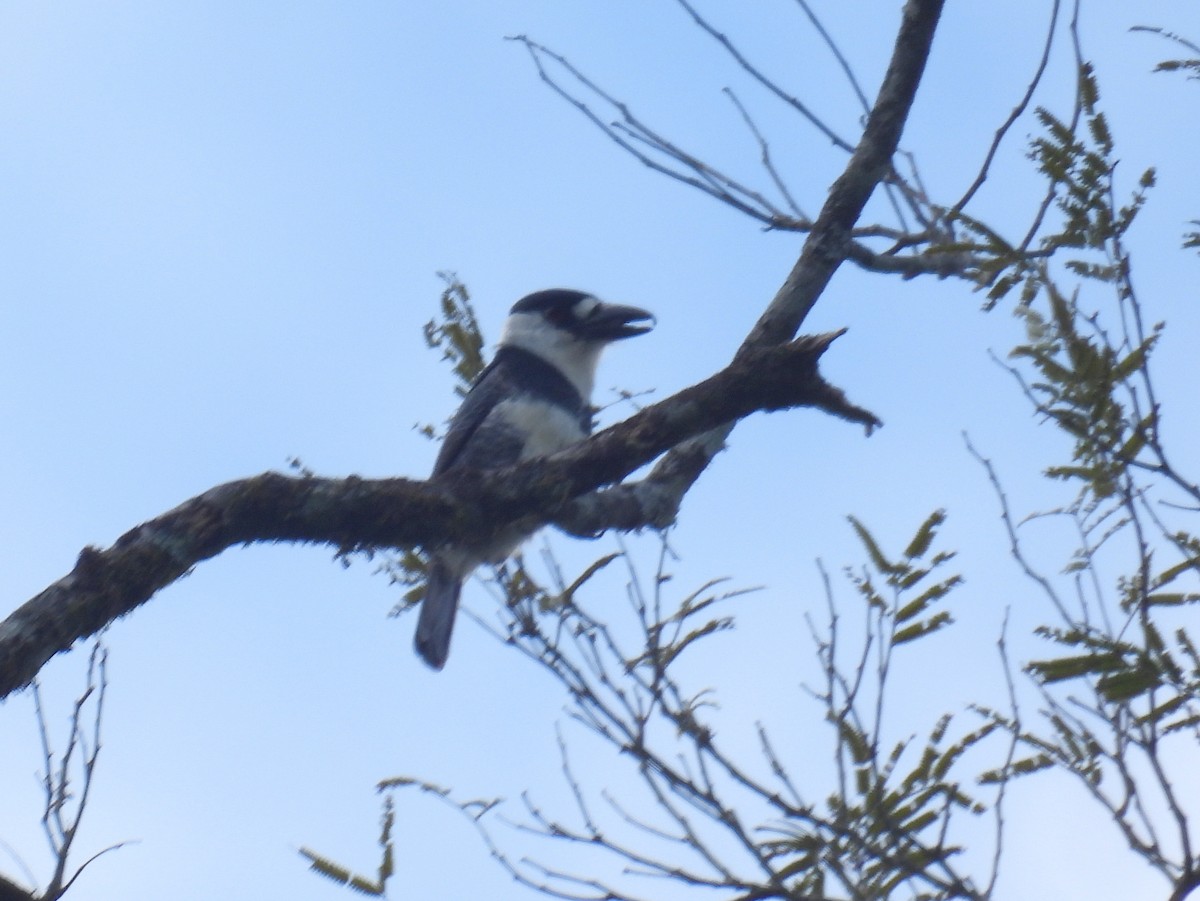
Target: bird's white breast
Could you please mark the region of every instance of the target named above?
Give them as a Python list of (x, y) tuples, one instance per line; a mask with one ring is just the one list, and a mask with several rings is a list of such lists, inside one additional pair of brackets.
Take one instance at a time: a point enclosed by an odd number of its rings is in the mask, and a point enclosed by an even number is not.
[[(504, 429), (522, 437), (521, 460), (551, 455), (585, 438), (586, 434), (581, 427), (577, 418), (557, 405), (526, 397), (508, 399), (496, 405), (488, 420), (496, 420)], [(530, 533), (519, 527), (506, 529), (495, 536), (490, 543), (461, 554), (462, 560), (457, 561), (460, 569), (469, 570), (481, 560), (497, 564), (513, 553)]]
[(559, 406), (539, 400), (524, 398), (514, 398), (499, 403), (493, 413), (506, 427), (523, 436), (524, 444), (519, 458), (523, 460), (553, 454), (587, 437), (576, 417)]

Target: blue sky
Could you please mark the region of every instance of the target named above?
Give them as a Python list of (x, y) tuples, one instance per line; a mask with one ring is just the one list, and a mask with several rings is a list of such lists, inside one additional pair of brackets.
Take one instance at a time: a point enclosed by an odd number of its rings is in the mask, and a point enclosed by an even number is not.
[[(508, 306), (528, 291), (562, 284), (656, 311), (657, 331), (608, 355), (597, 386), (672, 393), (723, 364), (787, 272), (800, 246), (634, 164), (540, 84), (524, 50), (503, 37), (522, 32), (563, 52), (666, 133), (762, 185), (754, 142), (720, 89), (730, 84), (763, 124), (803, 206), (815, 211), (844, 157), (751, 88), (672, 3), (610, 2), (75, 2), (12, 0), (0, 9), (0, 434), (3, 596), (12, 608), (69, 570), (77, 554), (217, 483), (301, 461), (322, 475), (424, 475), (437, 449), (412, 428), (453, 412), (452, 380), (420, 335), (436, 308), (440, 270), (455, 270), (469, 285), (485, 329), (494, 338)], [(112, 680), (100, 772), (79, 849), (84, 856), (120, 840), (140, 840), (92, 865), (75, 898), (345, 897), (306, 871), (294, 848), (307, 844), (368, 872), (374, 864), (378, 778), (417, 774), (473, 795), (562, 794), (552, 728), (564, 701), (538, 672), (464, 621), (445, 673), (429, 673), (410, 652), (412, 619), (387, 619), (398, 592), (362, 561), (344, 570), (325, 549), (272, 546), (228, 551), (109, 630)], [(938, 660), (904, 666), (904, 707), (915, 718), (1003, 692), (991, 646), (1008, 603), (1018, 627), (1036, 620), (1010, 562), (993, 550), (1001, 538), (989, 485), (961, 441), (963, 430), (1002, 467), (1018, 510), (1045, 505), (1035, 473), (1058, 448), (986, 353), (1020, 338), (1017, 323), (956, 283), (884, 280), (845, 268), (805, 325), (810, 332), (850, 326), (825, 361), (827, 375), (887, 423), (875, 437), (807, 410), (757, 417), (742, 426), (687, 500), (674, 539), (681, 585), (719, 576), (760, 586), (702, 678), (720, 687), (731, 729), (760, 718), (807, 742), (796, 685), (813, 671), (803, 613), (822, 604), (816, 558), (835, 570), (861, 558), (844, 516), (855, 513), (896, 548), (934, 507), (950, 509), (945, 535), (968, 578)], [(1200, 11), (1184, 1), (1133, 4), (1085, 3), (1082, 30), (1129, 177), (1156, 164), (1161, 182), (1132, 241), (1135, 252), (1171, 246), (1198, 210), (1194, 147), (1196, 87), (1149, 70), (1173, 48), (1127, 28), (1145, 23), (1200, 37)], [(1035, 64), (1049, 3), (950, 4), (905, 141), (934, 197), (956, 199)], [(1078, 825), (1093, 813), (1067, 789), (1043, 782), (1010, 846), (1011, 897), (1138, 896), (1158, 883), (1123, 858), (1113, 830)], [(409, 799), (400, 811), (397, 896), (522, 898), (465, 824), (436, 804)], [(713, 18), (843, 133), (853, 135), (860, 111), (795, 6), (776, 0)], [(1137, 273), (1153, 316), (1170, 324), (1160, 355), (1172, 438), (1194, 448), (1195, 257), (1160, 252)], [(40, 834), (36, 724), (28, 694), (0, 703), (0, 837), (44, 880), (50, 871)], [(870, 94), (886, 64), (898, 3), (817, 3)], [(1003, 151), (977, 212), (1017, 228), (1034, 204), (1038, 186), (1022, 151), (1026, 122)], [(44, 673), (50, 715), (61, 728), (80, 681), (81, 654), (56, 659)], [(1068, 111), (1070, 58), (1063, 35), (1038, 103)], [(611, 548), (550, 539), (569, 562)], [(490, 598), (473, 585), (467, 604), (485, 612)], [(22, 876), (0, 844), (0, 871)]]

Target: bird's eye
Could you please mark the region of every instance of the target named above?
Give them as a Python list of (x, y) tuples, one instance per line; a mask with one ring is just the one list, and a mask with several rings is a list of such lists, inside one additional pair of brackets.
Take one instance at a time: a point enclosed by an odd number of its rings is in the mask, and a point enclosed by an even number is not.
[(576, 319), (583, 320), (588, 318), (593, 315), (600, 306), (599, 301), (591, 297), (585, 297), (574, 304), (573, 309), (573, 313)]

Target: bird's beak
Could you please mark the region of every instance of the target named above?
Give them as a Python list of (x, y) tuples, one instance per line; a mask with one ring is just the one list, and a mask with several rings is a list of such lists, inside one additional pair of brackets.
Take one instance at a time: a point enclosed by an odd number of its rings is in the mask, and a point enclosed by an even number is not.
[(652, 313), (639, 308), (615, 304), (603, 303), (594, 309), (584, 322), (580, 323), (581, 330), (587, 338), (594, 340), (614, 341), (643, 334), (649, 331), (654, 327), (656, 320)]

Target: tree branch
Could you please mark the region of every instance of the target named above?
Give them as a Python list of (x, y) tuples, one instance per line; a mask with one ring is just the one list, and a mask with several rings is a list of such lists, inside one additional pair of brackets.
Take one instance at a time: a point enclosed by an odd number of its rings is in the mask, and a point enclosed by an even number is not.
[[(836, 180), (791, 272), (741, 347), (739, 354), (792, 339), (843, 261), (849, 258), (871, 269), (870, 262), (883, 260), (852, 240), (853, 229), (873, 191), (889, 171), (922, 76), (944, 0), (908, 0), (890, 63), (859, 143), (842, 175)], [(734, 425), (728, 421), (717, 429), (671, 450), (648, 479), (635, 486), (621, 486), (585, 502), (594, 505), (608, 504), (615, 521), (631, 523), (626, 528), (670, 524), (681, 500), (723, 446)], [(586, 513), (580, 512), (580, 519), (559, 523), (577, 535), (596, 531)], [(905, 269), (899, 258), (890, 258), (906, 276), (930, 271), (927, 264)], [(620, 521), (617, 510), (627, 518)]]
[(911, 0), (904, 6), (902, 22), (889, 66), (860, 140), (845, 170), (833, 184), (792, 272), (743, 344), (743, 349), (789, 340), (796, 332), (838, 268), (846, 258), (851, 241), (851, 231), (879, 182), (889, 171), (922, 76), (944, 0)]
[[(234, 545), (270, 541), (329, 544), (341, 552), (484, 540), (494, 531), (521, 519), (536, 525), (556, 517), (574, 498), (619, 480), (687, 439), (755, 412), (812, 406), (872, 429), (881, 423), (873, 414), (848, 402), (840, 390), (824, 381), (816, 368), (820, 357), (842, 332), (811, 336), (739, 356), (727, 368), (550, 459), (532, 461), (502, 472), (456, 472), (440, 481), (337, 479), (264, 474), (218, 486), (127, 532), (109, 549), (84, 548), (72, 572), (23, 605), (0, 624), (0, 698), (26, 685), (52, 656), (132, 610), (203, 561)], [(593, 518), (606, 511), (617, 517), (619, 495), (592, 506), (591, 530), (625, 524)], [(656, 470), (665, 486), (689, 469), (677, 460)], [(579, 518), (590, 508), (578, 507), (573, 514)]]
[[(73, 571), (0, 622), (0, 699), (26, 685), (52, 656), (132, 610), (196, 565), (233, 545), (264, 541), (294, 541), (333, 545), (339, 552), (480, 540), (491, 531), (525, 518), (531, 525), (560, 518), (570, 531), (589, 533), (612, 527), (633, 528), (671, 520), (679, 501), (715, 455), (737, 420), (755, 411), (814, 406), (873, 429), (880, 422), (872, 413), (851, 404), (817, 373), (817, 360), (839, 333), (791, 340), (852, 247), (852, 230), (873, 191), (888, 172), (924, 69), (944, 0), (908, 0), (893, 55), (861, 139), (842, 175), (836, 180), (793, 269), (730, 365), (715, 375), (546, 461), (533, 461), (503, 473), (455, 473), (452, 481), (291, 478), (273, 472), (219, 486), (124, 534), (109, 550), (83, 549)], [(621, 479), (670, 450), (636, 494), (618, 488), (571, 507), (572, 500)]]

